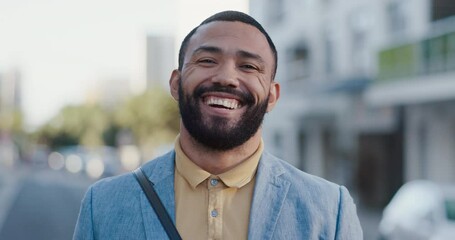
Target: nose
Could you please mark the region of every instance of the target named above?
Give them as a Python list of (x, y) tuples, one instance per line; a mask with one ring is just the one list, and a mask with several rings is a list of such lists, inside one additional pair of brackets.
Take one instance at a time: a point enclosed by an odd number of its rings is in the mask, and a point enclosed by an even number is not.
[(215, 74), (212, 78), (212, 82), (223, 86), (227, 86), (231, 87), (236, 88), (239, 86), (238, 73), (237, 73), (235, 64), (231, 63), (224, 63), (226, 64), (221, 64), (216, 70)]

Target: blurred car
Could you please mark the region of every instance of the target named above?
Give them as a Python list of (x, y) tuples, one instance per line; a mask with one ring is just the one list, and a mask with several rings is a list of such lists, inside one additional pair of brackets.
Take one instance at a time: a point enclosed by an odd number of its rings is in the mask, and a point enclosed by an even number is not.
[(84, 174), (93, 179), (104, 177), (117, 175), (123, 172), (118, 152), (114, 147), (102, 146), (94, 148), (90, 148), (81, 146), (69, 146), (67, 147), (63, 147), (56, 152), (61, 155), (64, 162), (64, 168), (69, 172), (77, 174)]
[[(39, 145), (33, 145), (33, 147), (31, 153), (30, 158), (28, 158), (30, 164), (35, 168), (47, 168), (47, 156), (49, 153), (49, 149), (47, 146), (37, 144)], [(12, 156), (16, 155), (18, 154), (15, 154)], [(17, 150), (14, 151), (17, 152)]]
[(447, 185), (437, 184), (433, 182), (422, 180), (415, 180), (407, 183), (403, 185), (384, 209), (382, 218), (380, 222), (379, 229), (380, 239), (387, 240), (446, 240), (451, 240), (455, 239), (455, 184)]

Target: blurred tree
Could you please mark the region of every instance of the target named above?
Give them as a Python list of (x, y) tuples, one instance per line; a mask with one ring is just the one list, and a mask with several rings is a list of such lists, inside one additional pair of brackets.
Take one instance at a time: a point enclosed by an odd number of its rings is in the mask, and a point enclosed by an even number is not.
[(152, 149), (161, 145), (169, 143), (173, 141), (178, 133), (179, 121), (179, 116), (178, 107), (176, 103), (165, 90), (159, 87), (154, 87), (139, 95), (129, 98), (115, 110), (109, 111), (103, 108), (98, 104), (67, 106), (62, 109), (56, 116), (34, 133), (35, 139), (41, 143), (44, 143), (54, 149), (59, 147), (79, 144), (87, 146), (92, 146), (109, 145), (114, 146), (118, 144), (119, 135), (133, 135), (129, 144), (136, 144), (142, 149)]
[(15, 108), (7, 109), (2, 108), (0, 111), (0, 137), (4, 137), (3, 141), (10, 141), (14, 146), (14, 151), (18, 150), (17, 151), (19, 155), (23, 155), (23, 150), (27, 143), (27, 139), (23, 127), (23, 115), (19, 108)]
[(117, 125), (124, 129), (130, 130), (138, 146), (144, 150), (145, 148), (152, 149), (163, 144), (169, 143), (173, 141), (178, 133), (179, 123), (179, 113), (177, 104), (167, 91), (158, 86), (154, 86), (141, 94), (130, 99), (123, 104), (116, 113), (115, 118)]
[(103, 133), (111, 126), (110, 113), (101, 108), (99, 105), (80, 105), (76, 106), (66, 106), (53, 118), (46, 124), (38, 130), (36, 134), (39, 140), (47, 144), (52, 148), (57, 148), (63, 146), (81, 144), (87, 146), (97, 146), (104, 145)]
[(0, 112), (0, 131), (6, 132), (17, 133), (23, 133), (23, 117), (22, 112), (18, 109), (13, 109), (10, 111), (4, 111)]

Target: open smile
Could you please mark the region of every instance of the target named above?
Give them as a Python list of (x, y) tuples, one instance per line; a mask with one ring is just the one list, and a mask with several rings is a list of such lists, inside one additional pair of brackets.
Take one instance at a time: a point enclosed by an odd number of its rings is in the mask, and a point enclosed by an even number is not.
[(206, 105), (211, 106), (209, 107), (222, 108), (232, 110), (238, 109), (242, 107), (242, 105), (237, 99), (221, 97), (213, 96), (208, 96), (203, 98), (203, 103)]

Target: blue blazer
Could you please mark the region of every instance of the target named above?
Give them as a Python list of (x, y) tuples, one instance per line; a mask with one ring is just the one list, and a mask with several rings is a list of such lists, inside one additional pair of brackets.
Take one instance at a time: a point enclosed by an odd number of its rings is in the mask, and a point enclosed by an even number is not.
[[(258, 166), (256, 181), (250, 214), (248, 239), (264, 240), (269, 239), (319, 239), (338, 239), (353, 240), (362, 239), (362, 230), (356, 212), (356, 207), (346, 188), (327, 181), (321, 178), (307, 174), (264, 151)], [(143, 192), (132, 173), (100, 180), (89, 188), (82, 202), (81, 208), (73, 239), (82, 240), (149, 239), (168, 239), (166, 234)], [(149, 180), (153, 182), (157, 192), (175, 223), (174, 178), (174, 164), (175, 152), (172, 151), (147, 163), (142, 167)]]

